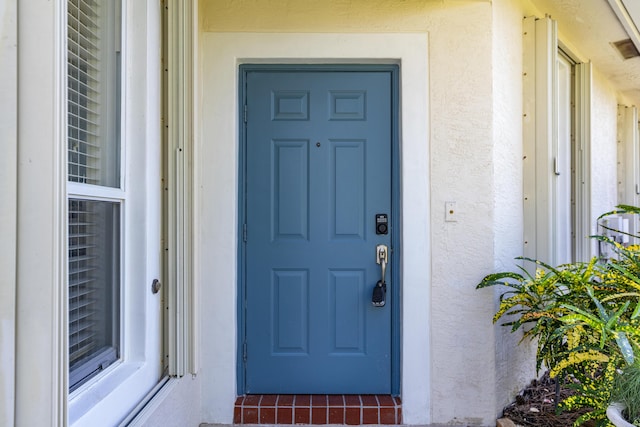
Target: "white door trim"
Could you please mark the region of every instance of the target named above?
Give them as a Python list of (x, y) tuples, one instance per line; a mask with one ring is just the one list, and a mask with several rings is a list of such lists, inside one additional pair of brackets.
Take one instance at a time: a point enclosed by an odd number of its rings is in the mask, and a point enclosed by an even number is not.
[(203, 326), (202, 341), (203, 422), (231, 423), (236, 381), (236, 353), (229, 350), (237, 348), (236, 314), (238, 170), (239, 130), (238, 115), (238, 66), (242, 63), (400, 63), (400, 119), (402, 230), (402, 257), (401, 273), (403, 284), (401, 323), (403, 336), (412, 337), (401, 342), (401, 373), (401, 390), (403, 401), (403, 421), (409, 424), (428, 424), (431, 418), (430, 391), (430, 249), (429, 204), (430, 160), (429, 155), (428, 34), (353, 34), (203, 33), (200, 40), (202, 72), (196, 90), (200, 99), (194, 154), (197, 224), (195, 267), (199, 287)]

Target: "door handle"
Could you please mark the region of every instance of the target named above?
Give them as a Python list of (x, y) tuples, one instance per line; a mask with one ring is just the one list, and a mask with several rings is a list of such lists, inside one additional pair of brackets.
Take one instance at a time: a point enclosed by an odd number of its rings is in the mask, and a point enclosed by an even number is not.
[(386, 266), (388, 262), (388, 249), (386, 245), (381, 244), (376, 247), (376, 260), (377, 264), (381, 265), (381, 282), (385, 283), (386, 270)]
[(386, 303), (386, 268), (388, 261), (388, 249), (386, 245), (378, 245), (376, 248), (376, 263), (381, 266), (381, 280), (378, 281), (373, 290), (372, 300), (372, 304), (376, 307), (383, 307)]

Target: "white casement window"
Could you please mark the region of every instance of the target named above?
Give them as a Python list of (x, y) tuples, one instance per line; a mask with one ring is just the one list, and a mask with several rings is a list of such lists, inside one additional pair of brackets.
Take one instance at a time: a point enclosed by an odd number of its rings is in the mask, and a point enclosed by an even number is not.
[(132, 411), (158, 383), (163, 375), (161, 291), (155, 294), (152, 289), (153, 279), (161, 279), (161, 175), (160, 92), (161, 12), (159, 2), (107, 0), (68, 0), (66, 14), (67, 77), (66, 99), (68, 246), (67, 322), (68, 360), (68, 419), (70, 425), (116, 425), (130, 415)]
[(590, 155), (590, 109), (591, 71), (590, 64), (580, 63), (572, 58), (569, 53), (559, 47), (556, 22), (547, 17), (541, 19), (530, 17), (524, 20), (523, 72), (524, 106), (523, 138), (524, 164), (523, 190), (524, 198), (524, 255), (553, 265), (589, 259), (593, 250), (588, 236), (593, 233), (590, 217), (590, 179), (589, 175)]

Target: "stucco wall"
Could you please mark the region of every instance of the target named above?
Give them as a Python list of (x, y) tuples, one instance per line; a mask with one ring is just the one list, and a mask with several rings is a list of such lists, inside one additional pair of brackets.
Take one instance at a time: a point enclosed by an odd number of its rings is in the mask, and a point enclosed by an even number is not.
[(201, 385), (199, 376), (194, 376), (188, 375), (183, 377), (171, 379), (172, 384), (161, 391), (161, 396), (154, 400), (152, 408), (145, 408), (148, 413), (141, 416), (133, 423), (131, 427), (194, 427), (199, 425), (201, 421), (200, 406), (200, 395)]
[[(402, 332), (410, 338), (402, 341), (402, 366), (409, 374), (402, 381), (403, 418), (425, 423), (429, 415), (429, 356), (428, 349), (429, 311), (424, 308), (430, 299), (429, 270), (428, 220), (428, 179), (429, 171), (428, 135), (427, 60), (428, 40), (425, 34), (329, 34), (307, 33), (286, 34), (264, 33), (207, 33), (202, 36), (202, 48), (211, 54), (203, 59), (203, 109), (202, 140), (197, 146), (197, 182), (202, 194), (198, 209), (200, 217), (205, 218), (198, 231), (200, 260), (196, 260), (201, 278), (216, 276), (215, 287), (203, 282), (201, 294), (202, 309), (207, 325), (227, 326), (208, 328), (202, 339), (202, 365), (204, 408), (203, 418), (208, 421), (230, 422), (235, 395), (235, 353), (228, 350), (236, 348), (236, 293), (237, 285), (236, 240), (236, 209), (220, 209), (220, 206), (237, 206), (238, 134), (237, 63), (264, 60), (287, 63), (353, 61), (354, 57), (361, 61), (398, 62), (402, 64), (401, 97), (401, 123), (403, 137), (401, 181), (412, 185), (403, 187), (402, 237), (404, 254), (401, 260), (403, 282), (416, 285), (402, 287)], [(206, 136), (214, 134), (216, 142), (224, 140), (227, 144), (215, 143)]]
[[(224, 94), (211, 89), (237, 84), (235, 73), (214, 76), (224, 82), (213, 86), (212, 70), (233, 70), (243, 58), (217, 45), (238, 36), (270, 33), (286, 47), (268, 49), (273, 56), (256, 54), (250, 58), (295, 62), (295, 52), (304, 52), (305, 61), (347, 58), (350, 47), (303, 45), (314, 38), (303, 38), (298, 34), (351, 34), (364, 36), (374, 33), (418, 33), (428, 36), (424, 74), (428, 76), (428, 140), (422, 141), (428, 163), (406, 172), (405, 179), (415, 180), (415, 185), (405, 183), (403, 199), (428, 199), (427, 230), (422, 248), (412, 255), (417, 263), (429, 263), (428, 276), (404, 281), (403, 288), (423, 297), (421, 313), (405, 304), (403, 323), (403, 351), (412, 350), (403, 356), (403, 382), (413, 384), (402, 388), (408, 422), (491, 425), (505, 404), (535, 375), (532, 345), (517, 345), (520, 336), (490, 323), (497, 304), (494, 292), (474, 290), (479, 280), (488, 272), (514, 268), (514, 258), (522, 253), (522, 16), (532, 15), (545, 16), (527, 0), (457, 1), (328, 0), (321, 2), (262, 0), (200, 0), (201, 60), (203, 64), (202, 121), (219, 116), (235, 121)], [(236, 166), (226, 161), (221, 169), (204, 172), (199, 215), (204, 219), (215, 212), (216, 229), (202, 223), (200, 264), (236, 253)], [(593, 184), (592, 211), (594, 216), (615, 203), (615, 93), (595, 71), (592, 105), (597, 122), (592, 123), (594, 167)], [(203, 422), (229, 422), (235, 375), (235, 331), (226, 330), (219, 335), (204, 334), (202, 350), (203, 392)], [(237, 157), (235, 122), (231, 123), (231, 133), (206, 123), (199, 138), (203, 163)], [(235, 306), (212, 310), (208, 302), (224, 293), (235, 304), (235, 259), (231, 259), (230, 274), (225, 277), (223, 293), (202, 281), (203, 324), (232, 326), (235, 322)], [(410, 358), (428, 358), (429, 369), (412, 373)], [(455, 222), (445, 222), (444, 204), (448, 201), (456, 202)], [(425, 193), (414, 192), (425, 180), (428, 187)], [(571, 47), (571, 34), (561, 41)], [(220, 229), (232, 230), (221, 236)], [(227, 63), (220, 64), (222, 52)], [(209, 266), (200, 272), (204, 278)], [(418, 322), (418, 328), (407, 327)]]
[(311, 32), (334, 33), (405, 32), (423, 32), (427, 30), (432, 19), (428, 13), (437, 9), (450, 9), (465, 10), (468, 5), (474, 3), (490, 3), (490, 0), (444, 0), (440, 1), (408, 0), (403, 1), (391, 0), (325, 0), (321, 2), (292, 0), (200, 0), (200, 19), (201, 27), (204, 32), (274, 32), (297, 33)]
[[(523, 248), (523, 234), (521, 222), (523, 215), (522, 189), (523, 184), (522, 163), (522, 122), (523, 88), (522, 69), (523, 47), (522, 40), (522, 19), (524, 15), (522, 3), (510, 0), (497, 0), (493, 4), (493, 110), (494, 160), (493, 164), (494, 182), (494, 242), (495, 248), (494, 271), (514, 270), (516, 263), (515, 257), (521, 255)], [(519, 343), (522, 333), (511, 333), (509, 328), (495, 325), (496, 377), (496, 388), (495, 393), (497, 414), (536, 374), (534, 361), (535, 347), (529, 342)], [(493, 309), (497, 311), (499, 303), (497, 297)], [(498, 293), (502, 290), (496, 288), (494, 292)]]
[[(496, 271), (514, 268), (515, 263), (509, 254), (519, 255), (522, 247), (522, 228), (512, 229), (508, 216), (522, 217), (521, 191), (522, 185), (520, 168), (521, 148), (522, 81), (520, 77), (522, 72), (521, 16), (544, 16), (547, 11), (539, 9), (528, 0), (514, 1), (500, 0), (493, 3), (494, 17), (493, 27), (494, 53), (494, 127), (496, 161), (494, 162), (496, 198), (495, 210), (496, 250), (495, 255)], [(596, 218), (602, 213), (613, 208), (616, 203), (616, 97), (620, 96), (606, 79), (594, 68), (593, 73), (591, 99), (592, 118), (591, 123), (591, 234), (596, 232)], [(523, 386), (528, 378), (535, 376), (533, 361), (535, 347), (529, 342), (517, 344), (521, 334), (510, 334), (506, 328), (498, 328), (496, 341), (497, 385), (496, 396), (498, 408), (511, 398), (518, 388)], [(559, 40), (565, 50), (580, 61), (589, 62), (589, 52), (582, 52), (575, 47), (576, 37), (560, 22), (559, 27)], [(517, 143), (509, 144), (510, 138)]]
[[(486, 272), (493, 269), (493, 222), (494, 212), (492, 95), (491, 34), (491, 7), (487, 4), (470, 4), (463, 7), (450, 7), (429, 11), (428, 18), (431, 42), (432, 74), (431, 84), (432, 116), (431, 172), (432, 215), (430, 219), (432, 227), (432, 317), (431, 344), (433, 421), (477, 425), (490, 425), (496, 414), (494, 332), (490, 321), (493, 309), (491, 292), (476, 292), (475, 286)], [(445, 201), (456, 201), (457, 222), (444, 222)], [(517, 217), (509, 221), (517, 225)]]
[(617, 95), (611, 86), (598, 71), (594, 69), (592, 81), (592, 95), (591, 104), (592, 108), (591, 131), (592, 146), (591, 159), (591, 176), (592, 198), (591, 202), (592, 220), (593, 225), (599, 215), (612, 209), (617, 203), (617, 157)]
[[(491, 425), (496, 416), (494, 328), (490, 321), (493, 310), (493, 294), (475, 291), (475, 285), (482, 275), (494, 269), (494, 204), (492, 95), (493, 79), (491, 61), (491, 4), (485, 1), (403, 2), (378, 1), (374, 5), (369, 1), (294, 2), (257, 1), (200, 1), (203, 62), (215, 61), (216, 51), (208, 48), (208, 33), (234, 32), (327, 33), (417, 32), (429, 34), (428, 56), (430, 66), (421, 72), (429, 75), (429, 141), (423, 141), (432, 161), (406, 175), (405, 182), (415, 181), (416, 185), (405, 184), (404, 201), (431, 198), (431, 215), (420, 219), (431, 226), (431, 234), (423, 237), (423, 251), (405, 253), (405, 257), (416, 256), (416, 263), (432, 265), (430, 277), (413, 281), (404, 277), (403, 288), (405, 295), (403, 330), (403, 350), (408, 353), (409, 344), (424, 342), (427, 348), (417, 347), (404, 358), (429, 359), (431, 376), (411, 371), (409, 361), (403, 364), (403, 383), (416, 383), (410, 389), (403, 387), (406, 421), (411, 423), (442, 422), (481, 425)], [(203, 392), (203, 406), (207, 407), (205, 421), (228, 421), (209, 418), (215, 415), (211, 408), (232, 403), (221, 388), (231, 385), (235, 360), (229, 360), (229, 348), (203, 338), (202, 370), (211, 368), (220, 371), (222, 383)], [(215, 146), (206, 130), (202, 135), (203, 150), (209, 155), (235, 155), (236, 148), (223, 147), (223, 139), (218, 131)], [(203, 93), (203, 110), (214, 115), (229, 105), (208, 105), (218, 95)], [(444, 201), (457, 201), (456, 222), (444, 222)], [(233, 168), (213, 173), (233, 194)], [(221, 324), (236, 320), (225, 318), (219, 312), (206, 315), (203, 321), (208, 324)], [(230, 209), (219, 217), (234, 230), (235, 214)], [(421, 297), (415, 310), (409, 308), (414, 301), (405, 296), (414, 291)], [(203, 209), (221, 205), (220, 199), (202, 200)], [(427, 193), (415, 192), (418, 181), (428, 181)], [(427, 392), (431, 403), (425, 407), (425, 400), (412, 397)], [(203, 230), (202, 241), (213, 237), (214, 230)], [(520, 219), (513, 217), (507, 220), (517, 230)], [(231, 363), (223, 374), (220, 360)], [(224, 251), (233, 250), (232, 242), (226, 241)], [(336, 56), (343, 56), (338, 45), (334, 50)], [(402, 115), (412, 115), (413, 111), (403, 111)], [(227, 403), (216, 400), (223, 396)], [(425, 120), (419, 116), (411, 120)]]
[[(241, 58), (227, 50), (222, 64), (217, 55), (240, 34), (268, 45), (270, 58), (311, 61), (368, 57), (383, 61), (403, 59), (403, 98), (409, 98), (402, 113), (406, 220), (416, 233), (407, 236), (405, 257), (403, 339), (403, 393), (407, 422), (488, 425), (527, 373), (527, 353), (515, 348), (515, 337), (489, 323), (496, 304), (493, 293), (475, 291), (475, 284), (487, 272), (510, 267), (512, 258), (521, 252), (521, 89), (521, 17), (533, 13), (543, 17), (545, 11), (534, 11), (529, 1), (502, 0), (326, 0), (322, 2), (291, 0), (201, 0), (199, 6), (202, 45), (197, 62), (207, 70), (225, 70), (222, 74), (207, 74), (197, 83), (199, 127), (197, 213), (199, 243), (196, 275), (201, 293), (202, 333), (201, 368), (196, 379), (178, 380), (144, 425), (195, 425), (201, 421), (230, 423), (235, 390), (236, 308), (237, 125), (233, 103), (236, 80), (235, 68)], [(55, 331), (62, 330), (54, 301), (66, 280), (55, 244), (65, 222), (56, 201), (64, 199), (64, 179), (56, 168), (65, 161), (63, 137), (58, 125), (64, 117), (52, 91), (61, 77), (53, 19), (59, 9), (53, 4), (22, 13), (21, 56), (16, 57), (16, 2), (11, 0), (0, 7), (0, 65), (0, 99), (9, 100), (20, 94), (21, 119), (16, 117), (15, 102), (3, 102), (0, 112), (2, 202), (0, 212), (0, 347), (0, 425), (12, 424), (13, 407), (19, 424), (53, 425), (64, 421), (65, 384), (59, 384), (62, 351)], [(592, 101), (592, 216), (611, 208), (616, 203), (615, 148), (617, 94), (606, 80), (594, 69)], [(456, 222), (444, 222), (444, 201), (457, 201)], [(15, 371), (13, 346), (16, 330), (22, 331), (16, 347), (24, 356), (18, 359)], [(15, 74), (18, 60), (26, 71), (20, 85)], [(18, 319), (21, 328), (16, 329), (14, 298), (18, 286)], [(21, 147), (11, 146), (20, 128)], [(41, 364), (42, 353), (52, 356), (50, 363)], [(23, 306), (38, 307), (37, 317)], [(569, 47), (572, 35), (561, 30)], [(266, 55), (256, 48), (250, 58)], [(22, 220), (16, 229), (16, 206)], [(575, 52), (586, 60), (589, 53)]]

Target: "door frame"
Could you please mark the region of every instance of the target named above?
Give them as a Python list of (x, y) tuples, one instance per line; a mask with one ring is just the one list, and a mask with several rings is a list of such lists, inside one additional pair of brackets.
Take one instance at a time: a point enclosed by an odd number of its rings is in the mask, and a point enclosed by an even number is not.
[(392, 113), (391, 124), (392, 136), (391, 144), (392, 152), (391, 175), (391, 211), (390, 215), (391, 237), (391, 295), (391, 395), (400, 396), (401, 331), (400, 326), (401, 313), (400, 298), (402, 285), (400, 272), (402, 251), (401, 246), (400, 155), (400, 121), (399, 113), (400, 67), (396, 64), (247, 64), (238, 65), (238, 106), (237, 117), (239, 141), (238, 183), (237, 258), (237, 356), (236, 365), (237, 395), (245, 394), (246, 332), (246, 254), (244, 241), (246, 217), (246, 128), (244, 119), (247, 94), (246, 87), (247, 73), (259, 71), (342, 72), (389, 72), (391, 77), (391, 109)]

